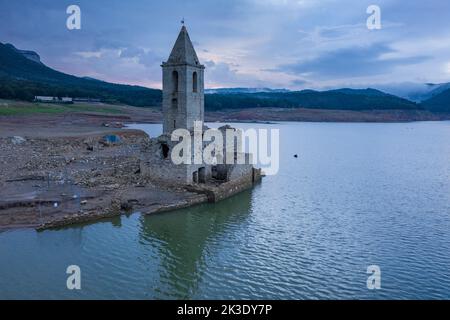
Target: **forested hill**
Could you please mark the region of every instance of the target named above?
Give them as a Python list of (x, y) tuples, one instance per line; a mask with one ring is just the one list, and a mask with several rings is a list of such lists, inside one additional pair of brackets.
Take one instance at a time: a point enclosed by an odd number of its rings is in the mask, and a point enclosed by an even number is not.
[(420, 106), (415, 103), (408, 100), (384, 93), (374, 89), (337, 89), (339, 90), (319, 91), (308, 90), (288, 92), (267, 92), (244, 94), (210, 94), (205, 96), (207, 109), (212, 110), (243, 108), (270, 107), (291, 108), (341, 109), (342, 110), (373, 110), (378, 109), (382, 110), (393, 109), (409, 110), (420, 109)]
[(16, 49), (13, 45), (0, 43), (0, 98), (9, 99), (31, 100), (37, 95), (99, 98), (106, 101), (123, 103), (138, 106), (150, 106), (160, 104), (161, 98), (161, 91), (137, 86), (114, 84), (98, 80), (78, 77), (60, 72), (46, 66), (38, 60), (39, 56), (35, 53)]
[(447, 89), (434, 95), (430, 98), (422, 102), (422, 106), (426, 109), (433, 112), (443, 112), (450, 113), (450, 89)]
[[(60, 72), (48, 67), (41, 62), (38, 54), (31, 51), (18, 50), (13, 45), (0, 43), (0, 98), (7, 99), (32, 100), (36, 95), (98, 98), (108, 102), (115, 102), (137, 106), (160, 106), (162, 97), (161, 90), (145, 88), (146, 87), (115, 84), (89, 78), (78, 77)], [(214, 110), (273, 107), (278, 108), (304, 108), (354, 110), (387, 110), (391, 109), (404, 110), (416, 110), (424, 108), (433, 111), (443, 111), (450, 112), (450, 91), (445, 91), (420, 104), (373, 89), (342, 89), (323, 91), (306, 90), (300, 91), (274, 90), (265, 89), (260, 92), (246, 88), (240, 88), (236, 90), (226, 89), (209, 91), (214, 93), (205, 95), (205, 110)]]

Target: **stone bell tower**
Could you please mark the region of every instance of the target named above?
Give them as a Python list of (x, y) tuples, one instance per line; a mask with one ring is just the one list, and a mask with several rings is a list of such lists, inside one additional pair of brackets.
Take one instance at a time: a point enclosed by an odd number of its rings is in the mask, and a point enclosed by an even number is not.
[(200, 63), (185, 26), (183, 25), (168, 60), (162, 64), (163, 76), (163, 133), (170, 133), (175, 129), (182, 128), (190, 130), (194, 128), (194, 121), (204, 121), (204, 71), (205, 67)]

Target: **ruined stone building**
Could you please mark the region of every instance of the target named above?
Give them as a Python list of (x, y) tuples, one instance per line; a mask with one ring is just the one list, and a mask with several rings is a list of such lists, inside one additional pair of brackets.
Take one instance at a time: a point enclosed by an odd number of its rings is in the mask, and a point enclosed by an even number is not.
[[(221, 164), (222, 157), (216, 165), (203, 163), (194, 165), (193, 161), (187, 164), (174, 164), (171, 158), (171, 152), (178, 141), (171, 141), (171, 134), (176, 129), (184, 129), (189, 130), (192, 138), (194, 134), (194, 122), (199, 121), (204, 122), (204, 75), (205, 67), (200, 62), (196, 53), (185, 26), (183, 25), (167, 61), (162, 63), (163, 101), (162, 105), (163, 115), (163, 133), (158, 137), (151, 139), (143, 154), (141, 161), (141, 173), (154, 180), (173, 185), (186, 185), (206, 187), (216, 190), (221, 189), (228, 195), (248, 187), (260, 178), (260, 171), (254, 168), (249, 154), (243, 154), (248, 161), (244, 164)], [(236, 145), (233, 153), (225, 156), (235, 158), (241, 154)], [(218, 129), (224, 132), (226, 129), (235, 130), (228, 125)], [(192, 158), (195, 152), (194, 146), (192, 146)], [(202, 148), (206, 148), (207, 144), (203, 144)], [(208, 129), (204, 125), (202, 129)], [(225, 149), (226, 140), (223, 144)]]

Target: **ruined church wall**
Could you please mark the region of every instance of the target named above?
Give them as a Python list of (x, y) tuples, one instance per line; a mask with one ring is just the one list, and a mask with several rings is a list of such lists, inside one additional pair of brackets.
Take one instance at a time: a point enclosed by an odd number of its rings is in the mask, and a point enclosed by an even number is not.
[[(176, 183), (180, 184), (187, 183), (188, 179), (186, 166), (178, 166), (174, 165), (171, 159), (170, 154), (174, 144), (169, 138), (168, 136), (160, 136), (160, 137), (151, 139), (149, 143), (143, 149), (140, 164), (141, 174), (153, 180), (165, 181), (172, 184)], [(164, 158), (161, 144), (166, 144), (169, 148), (168, 153), (166, 158)]]
[(230, 181), (240, 179), (244, 177), (248, 177), (252, 178), (253, 170), (253, 166), (250, 164), (236, 164), (231, 167), (229, 174), (229, 179)]
[[(192, 155), (191, 164), (182, 164), (176, 165), (172, 162), (171, 155), (173, 148), (178, 142), (176, 141), (171, 141), (168, 135), (164, 135), (157, 138), (151, 139), (149, 144), (144, 149), (141, 158), (141, 173), (151, 179), (165, 181), (172, 184), (189, 184), (193, 183), (193, 173), (197, 171), (197, 175), (200, 168), (204, 167), (206, 180), (210, 179), (212, 174), (211, 169), (211, 165), (201, 164), (193, 164), (194, 150), (192, 145), (191, 153)], [(161, 145), (163, 144), (167, 145), (168, 149), (166, 159), (164, 157)]]
[(238, 193), (242, 191), (250, 188), (253, 186), (253, 182), (252, 175), (244, 175), (239, 178), (222, 184), (214, 190), (214, 201), (216, 202), (225, 199)]
[(159, 163), (149, 162), (141, 162), (141, 174), (155, 181), (160, 181), (171, 184), (184, 184), (189, 183), (189, 178), (186, 166), (181, 165), (177, 166), (170, 163), (170, 164), (164, 161)]

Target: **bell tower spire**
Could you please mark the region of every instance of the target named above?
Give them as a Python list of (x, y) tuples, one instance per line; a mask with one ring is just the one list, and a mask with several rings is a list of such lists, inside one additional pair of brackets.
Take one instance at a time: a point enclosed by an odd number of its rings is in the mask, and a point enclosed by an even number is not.
[(184, 23), (184, 18), (183, 18), (180, 32), (167, 61), (162, 63), (163, 77), (163, 114), (164, 118), (163, 125), (163, 129), (164, 133), (171, 133), (174, 129), (181, 128), (191, 130), (194, 126), (194, 121), (204, 121), (204, 71), (205, 67), (200, 63)]

